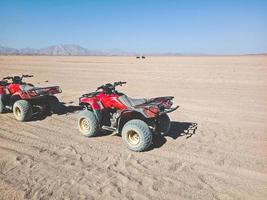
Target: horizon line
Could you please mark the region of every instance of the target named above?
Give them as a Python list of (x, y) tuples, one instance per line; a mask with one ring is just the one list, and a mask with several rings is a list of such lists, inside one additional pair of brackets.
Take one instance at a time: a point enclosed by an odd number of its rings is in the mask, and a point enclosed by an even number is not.
[[(11, 55), (18, 56), (126, 56), (124, 57), (131, 56), (138, 56), (142, 55), (147, 56), (244, 56), (263, 55), (267, 55), (267, 52), (263, 52), (251, 53), (250, 52), (244, 53), (192, 53), (170, 52), (148, 52), (128, 51), (121, 49), (114, 48), (110, 49), (90, 49), (74, 43), (68, 43), (64, 44), (62, 43), (60, 44), (48, 45), (48, 46), (37, 48), (30, 47), (16, 48), (8, 46), (2, 45), (0, 43), (0, 47), (8, 48), (11, 49), (19, 51), (25, 49), (30, 49), (38, 51), (39, 50), (45, 49), (50, 47), (63, 46), (70, 45), (79, 47), (89, 51), (88, 54), (82, 55), (57, 55), (41, 53), (25, 53), (21, 52), (15, 53), (4, 53), (0, 52), (0, 55), (13, 56)], [(118, 52), (113, 52), (115, 51), (120, 51)]]

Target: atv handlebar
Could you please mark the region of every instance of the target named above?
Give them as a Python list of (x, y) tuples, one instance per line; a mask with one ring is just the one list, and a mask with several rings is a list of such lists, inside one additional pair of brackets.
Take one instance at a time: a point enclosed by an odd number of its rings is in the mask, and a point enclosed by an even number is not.
[(118, 86), (123, 86), (121, 85), (128, 83), (126, 82), (119, 81), (117, 82), (112, 83), (114, 84), (109, 83), (102, 85), (97, 88), (97, 90), (101, 89), (105, 92), (107, 93), (111, 93), (115, 91), (115, 87)]
[[(20, 76), (6, 76), (8, 77), (4, 77), (3, 80), (15, 80), (13, 79), (19, 77)], [(21, 78), (21, 81), (24, 77), (25, 78), (33, 77), (33, 75), (23, 75), (19, 78)]]
[(123, 86), (121, 85), (128, 83), (126, 82), (118, 81), (120, 82), (114, 82), (113, 86), (114, 84), (114, 87), (119, 86)]
[(6, 81), (6, 83), (9, 79), (10, 81), (11, 79), (12, 83), (21, 83), (23, 78), (26, 78), (33, 77), (33, 75), (22, 75), (20, 76), (8, 76), (3, 78), (2, 81)]
[(26, 78), (33, 77), (33, 75), (22, 75), (22, 78)]
[(13, 79), (13, 77), (9, 76), (5, 77), (2, 79), (5, 80)]

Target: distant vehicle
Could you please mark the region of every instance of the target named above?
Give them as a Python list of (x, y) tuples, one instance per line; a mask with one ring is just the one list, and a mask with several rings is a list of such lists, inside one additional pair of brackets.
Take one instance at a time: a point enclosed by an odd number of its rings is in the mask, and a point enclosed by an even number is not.
[(143, 98), (139, 99), (135, 99), (117, 91), (116, 87), (127, 83), (119, 81), (112, 84), (108, 83), (98, 87), (96, 91), (94, 92), (82, 95), (79, 99), (79, 104), (84, 107), (84, 111), (79, 113), (78, 124), (79, 131), (85, 136), (89, 137), (93, 136), (97, 136), (98, 132), (102, 130), (108, 130), (122, 135), (122, 139), (130, 150), (135, 151), (142, 151), (147, 150), (152, 143), (152, 138), (153, 134), (167, 134), (170, 128), (170, 119), (167, 114), (167, 113), (175, 111), (179, 106), (172, 108), (172, 99), (175, 97), (169, 96), (152, 98), (148, 99)]
[(147, 57), (143, 56), (142, 55), (142, 59), (145, 59)]
[(140, 59), (140, 56), (135, 57), (138, 59)]
[(47, 87), (35, 87), (33, 84), (22, 82), (23, 78), (33, 77), (33, 75), (23, 75), (21, 76), (13, 76), (4, 77), (0, 82), (0, 113), (3, 113), (5, 109), (13, 110), (13, 113), (16, 119), (20, 121), (26, 121), (32, 119), (33, 109), (38, 108), (43, 110), (48, 109), (53, 113), (57, 113), (60, 111), (61, 105), (58, 99), (54, 95), (62, 92), (59, 86)]

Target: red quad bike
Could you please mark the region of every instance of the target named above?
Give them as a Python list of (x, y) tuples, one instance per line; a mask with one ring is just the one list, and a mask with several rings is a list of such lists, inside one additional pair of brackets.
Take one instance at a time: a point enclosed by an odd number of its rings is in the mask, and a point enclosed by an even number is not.
[(109, 83), (101, 86), (94, 92), (82, 95), (79, 99), (79, 104), (85, 107), (85, 109), (79, 113), (78, 124), (79, 131), (86, 137), (96, 136), (99, 131), (106, 130), (114, 132), (122, 135), (123, 140), (129, 149), (133, 151), (144, 151), (148, 149), (152, 143), (153, 134), (159, 134), (166, 135), (170, 128), (170, 120), (167, 114), (177, 109), (179, 106), (172, 108), (172, 100), (174, 97), (170, 96), (147, 99), (144, 98), (140, 99), (133, 99), (124, 94), (117, 91), (115, 86), (121, 86), (127, 82), (121, 82)]
[(31, 75), (24, 75), (20, 76), (9, 77), (4, 77), (0, 82), (0, 113), (3, 113), (5, 109), (13, 110), (13, 113), (16, 119), (20, 121), (26, 121), (31, 119), (34, 111), (39, 110), (49, 109), (53, 113), (59, 113), (61, 105), (57, 98), (53, 95), (62, 92), (59, 86), (47, 87), (40, 88), (28, 83), (22, 82), (23, 78), (34, 77)]

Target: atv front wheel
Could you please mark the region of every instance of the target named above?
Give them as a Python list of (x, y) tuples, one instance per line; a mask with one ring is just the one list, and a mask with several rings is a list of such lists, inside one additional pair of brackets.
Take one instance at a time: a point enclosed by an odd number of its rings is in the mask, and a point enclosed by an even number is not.
[(97, 135), (98, 123), (96, 118), (93, 112), (88, 110), (84, 110), (79, 113), (78, 122), (78, 126), (79, 130), (82, 134), (83, 135), (87, 137), (92, 137)]
[(13, 113), (16, 119), (20, 121), (26, 121), (30, 119), (31, 119), (32, 115), (32, 107), (30, 103), (28, 101), (24, 100), (19, 100), (15, 102), (13, 106)]
[(60, 113), (62, 106), (57, 97), (53, 96), (49, 96), (48, 100), (49, 102), (49, 107), (50, 111), (52, 114), (56, 114)]
[(165, 136), (166, 135), (167, 135), (170, 129), (171, 125), (170, 119), (168, 115), (166, 114), (159, 116), (158, 118), (160, 130), (161, 134)]
[(145, 151), (152, 143), (152, 133), (149, 128), (147, 124), (143, 121), (141, 120), (135, 119), (127, 122), (124, 126), (122, 130), (122, 138), (125, 143), (130, 150), (138, 152)]
[(2, 99), (1, 94), (0, 97), (0, 113), (3, 113), (5, 108), (5, 106)]

